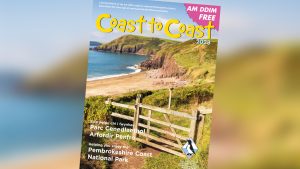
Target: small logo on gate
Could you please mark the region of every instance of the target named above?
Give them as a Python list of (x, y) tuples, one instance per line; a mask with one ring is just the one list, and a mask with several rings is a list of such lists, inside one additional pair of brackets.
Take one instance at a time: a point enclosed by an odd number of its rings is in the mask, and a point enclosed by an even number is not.
[(198, 150), (198, 148), (195, 143), (192, 139), (188, 139), (186, 143), (182, 148), (183, 152), (185, 153), (188, 158), (190, 158), (194, 155), (195, 155)]

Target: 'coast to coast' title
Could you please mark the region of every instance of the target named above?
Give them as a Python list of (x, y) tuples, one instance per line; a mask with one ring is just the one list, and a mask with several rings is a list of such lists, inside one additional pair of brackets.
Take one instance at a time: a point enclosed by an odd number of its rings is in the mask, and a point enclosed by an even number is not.
[[(182, 37), (183, 34), (191, 38), (195, 38), (199, 39), (204, 38), (211, 39), (212, 29), (216, 29), (212, 21), (209, 21), (207, 25), (201, 26), (203, 25), (198, 25), (186, 24), (182, 23), (177, 19), (170, 19), (163, 23), (159, 21), (154, 17), (147, 21), (144, 16), (140, 16), (139, 19), (133, 20), (135, 19), (126, 20), (128, 19), (120, 19), (113, 17), (111, 14), (105, 13), (99, 15), (96, 20), (96, 28), (100, 31), (106, 33), (110, 33), (116, 30), (120, 32), (127, 33), (139, 32), (139, 33), (143, 34), (145, 26), (149, 26), (151, 34), (159, 31), (163, 31), (168, 37), (176, 39)], [(109, 25), (104, 26), (103, 22), (109, 22)], [(171, 32), (171, 28), (173, 28), (172, 30)]]

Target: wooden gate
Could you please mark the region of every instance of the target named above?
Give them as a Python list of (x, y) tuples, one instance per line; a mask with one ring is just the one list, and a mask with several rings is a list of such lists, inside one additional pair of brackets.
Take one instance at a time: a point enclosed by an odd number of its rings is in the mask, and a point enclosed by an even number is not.
[[(114, 112), (111, 115), (111, 116), (131, 121), (133, 122), (133, 131), (132, 136), (133, 140), (161, 150), (181, 157), (185, 157), (182, 151), (183, 144), (190, 138), (197, 142), (197, 138), (202, 138), (202, 131), (204, 123), (205, 118), (205, 114), (210, 114), (213, 110), (203, 108), (200, 110), (193, 111), (192, 114), (185, 113), (163, 108), (147, 105), (141, 103), (141, 95), (138, 95), (136, 99), (136, 105), (130, 105), (113, 102), (109, 99), (106, 103), (114, 106), (129, 109), (134, 111), (134, 117)], [(185, 118), (190, 120), (190, 124), (189, 128), (174, 124), (172, 124), (170, 120), (169, 115), (177, 116), (181, 118)], [(154, 131), (160, 133), (170, 136), (175, 139), (174, 141), (167, 139), (155, 136), (150, 134), (150, 131)], [(152, 118), (152, 112), (162, 113), (165, 121), (160, 120)], [(171, 130), (165, 130), (154, 126), (150, 124), (153, 123), (168, 127)], [(176, 130), (180, 130), (187, 133), (188, 137), (176, 133)], [(145, 133), (140, 132), (136, 132), (140, 128), (146, 129)], [(147, 115), (142, 115), (142, 111), (143, 109), (147, 111)], [(146, 121), (146, 124), (140, 122), (142, 120)]]

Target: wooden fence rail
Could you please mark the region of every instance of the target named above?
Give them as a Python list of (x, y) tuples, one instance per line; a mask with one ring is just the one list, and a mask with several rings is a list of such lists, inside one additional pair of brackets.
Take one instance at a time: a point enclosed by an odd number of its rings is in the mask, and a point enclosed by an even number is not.
[[(181, 157), (185, 157), (182, 151), (182, 141), (186, 140), (190, 138), (197, 142), (202, 136), (202, 132), (206, 113), (207, 114), (213, 113), (211, 109), (207, 109), (203, 107), (199, 110), (195, 111), (190, 114), (186, 113), (163, 108), (147, 105), (141, 103), (141, 95), (138, 95), (136, 99), (135, 105), (130, 105), (113, 102), (110, 99), (104, 103), (119, 107), (134, 110), (134, 117), (114, 112), (110, 115), (116, 118), (124, 119), (133, 122), (133, 131), (132, 136), (133, 140), (161, 150)], [(176, 116), (190, 120), (190, 124), (189, 128), (175, 124), (171, 123), (168, 115)], [(153, 112), (162, 113), (165, 121), (159, 120), (152, 117)], [(165, 135), (174, 138), (174, 140), (156, 136), (149, 131), (154, 131)], [(166, 127), (170, 129), (170, 131), (160, 128), (156, 127), (152, 124), (158, 124)], [(180, 130), (187, 133), (188, 137), (176, 133), (176, 130)], [(135, 132), (140, 128), (146, 129), (146, 133), (138, 132), (140, 133)], [(143, 112), (148, 112), (147, 115), (142, 115), (142, 110), (149, 110)], [(142, 123), (141, 120), (146, 121), (146, 124)]]

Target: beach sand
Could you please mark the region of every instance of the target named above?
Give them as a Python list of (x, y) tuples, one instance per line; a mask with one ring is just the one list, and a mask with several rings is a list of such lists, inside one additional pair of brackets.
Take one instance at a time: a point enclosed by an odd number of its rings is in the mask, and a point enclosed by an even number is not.
[(102, 79), (93, 81), (88, 81), (86, 87), (86, 98), (91, 96), (95, 96), (99, 95), (108, 96), (127, 93), (132, 91), (141, 90), (152, 90), (165, 88), (177, 86), (182, 85), (184, 85), (184, 82), (180, 81), (179, 79), (173, 78), (150, 78), (149, 76), (149, 72), (141, 72), (139, 73), (126, 75), (124, 76), (110, 78), (106, 79)]

